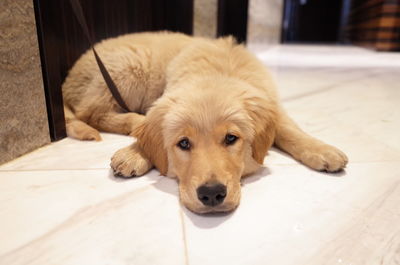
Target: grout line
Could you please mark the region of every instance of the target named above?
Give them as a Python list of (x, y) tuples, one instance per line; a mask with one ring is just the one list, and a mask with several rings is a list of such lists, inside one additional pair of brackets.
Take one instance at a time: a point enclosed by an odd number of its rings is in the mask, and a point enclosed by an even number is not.
[(185, 264), (188, 265), (189, 265), (188, 249), (187, 244), (186, 232), (184, 220), (182, 208), (181, 204), (180, 203), (179, 211), (181, 222), (182, 234), (183, 236), (184, 248)]

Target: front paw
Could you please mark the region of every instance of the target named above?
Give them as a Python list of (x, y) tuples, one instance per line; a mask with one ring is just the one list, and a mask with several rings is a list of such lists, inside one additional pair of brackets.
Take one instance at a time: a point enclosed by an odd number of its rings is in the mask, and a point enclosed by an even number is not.
[(152, 168), (152, 165), (148, 159), (138, 150), (136, 146), (132, 145), (134, 146), (129, 146), (119, 150), (115, 153), (111, 159), (111, 167), (114, 171), (114, 175), (118, 177), (122, 177), (127, 178), (131, 177), (140, 176), (144, 174)]
[(311, 148), (309, 148), (300, 155), (299, 160), (306, 165), (311, 168), (320, 171), (332, 172), (336, 172), (340, 171), (345, 168), (348, 162), (348, 158), (343, 152), (336, 148), (332, 146), (325, 144), (314, 146)]

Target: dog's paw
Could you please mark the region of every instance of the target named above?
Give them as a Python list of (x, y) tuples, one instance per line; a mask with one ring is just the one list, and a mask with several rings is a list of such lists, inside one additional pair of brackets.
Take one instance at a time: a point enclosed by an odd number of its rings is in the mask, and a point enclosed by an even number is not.
[(99, 131), (95, 129), (83, 122), (78, 120), (73, 121), (66, 124), (66, 128), (67, 134), (68, 136), (79, 140), (100, 141), (102, 140)]
[(127, 178), (131, 177), (140, 176), (144, 174), (152, 168), (152, 165), (149, 160), (142, 155), (142, 153), (137, 150), (134, 145), (132, 145), (119, 150), (115, 153), (111, 159), (111, 167), (114, 171), (114, 175), (118, 177), (122, 177)]
[(319, 144), (321, 145), (314, 146), (306, 150), (300, 155), (299, 160), (310, 168), (320, 171), (332, 172), (336, 172), (340, 171), (346, 167), (348, 160), (347, 156), (343, 152), (336, 148), (332, 146), (325, 144)]
[(101, 141), (102, 139), (99, 132), (97, 130), (93, 129), (94, 130), (89, 130), (85, 132), (85, 133), (81, 135), (81, 140), (96, 141)]

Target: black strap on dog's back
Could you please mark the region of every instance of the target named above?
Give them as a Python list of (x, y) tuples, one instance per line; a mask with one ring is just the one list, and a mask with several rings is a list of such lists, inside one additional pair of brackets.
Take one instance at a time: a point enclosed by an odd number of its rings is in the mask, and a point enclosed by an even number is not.
[(129, 109), (124, 101), (121, 96), (116, 85), (115, 84), (106, 68), (97, 53), (94, 47), (94, 42), (93, 38), (89, 32), (87, 24), (83, 14), (82, 8), (79, 0), (70, 0), (71, 5), (77, 19), (84, 33), (90, 44), (94, 54), (95, 58), (100, 70), (103, 77), (112, 95), (122, 109), (126, 112), (130, 112)]

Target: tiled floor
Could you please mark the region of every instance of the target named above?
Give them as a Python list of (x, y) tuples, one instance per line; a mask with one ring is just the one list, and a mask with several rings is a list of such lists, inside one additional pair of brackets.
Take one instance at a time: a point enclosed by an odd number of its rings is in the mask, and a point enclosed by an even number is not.
[(144, 177), (128, 180), (115, 179), (109, 167), (110, 157), (116, 150), (129, 144), (133, 140), (128, 137), (103, 134), (103, 142), (83, 142), (67, 139), (43, 148), (0, 167), (0, 265), (23, 264), (132, 264), (136, 265), (149, 264), (195, 265), (216, 264), (244, 265), (271, 264), (315, 265), (328, 264), (400, 264), (400, 54), (374, 52), (352, 47), (290, 46), (279, 46), (266, 50), (258, 50), (259, 57), (268, 64), (276, 79), (285, 107), (303, 129), (325, 141), (335, 145), (347, 153), (351, 162), (344, 173), (332, 175), (311, 171), (275, 149), (265, 160), (265, 168), (243, 181), (241, 206), (230, 215), (204, 216), (195, 215), (179, 205), (176, 181), (160, 176), (155, 169)]

